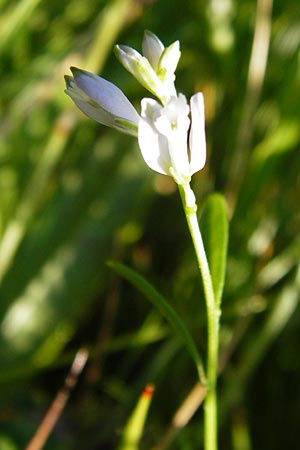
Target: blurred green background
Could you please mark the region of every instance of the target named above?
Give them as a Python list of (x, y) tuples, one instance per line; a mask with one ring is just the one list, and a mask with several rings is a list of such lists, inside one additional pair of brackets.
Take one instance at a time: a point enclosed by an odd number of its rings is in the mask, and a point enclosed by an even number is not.
[(123, 43), (140, 50), (144, 29), (152, 30), (167, 45), (179, 38), (182, 54), (177, 73), (177, 89), (189, 97), (198, 90), (205, 92), (208, 159), (205, 169), (192, 178), (200, 210), (208, 194), (215, 191), (225, 194), (230, 218), (230, 240), (221, 332), (219, 400), (220, 450), (297, 449), (299, 444), (300, 384), (299, 256), (300, 198), (300, 52), (300, 4), (298, 0), (184, 0), (88, 0), (1, 0), (0, 33), (1, 68), (0, 181), (0, 366), (0, 450), (25, 449), (62, 384), (78, 348), (88, 346), (91, 357), (45, 449), (116, 449), (124, 426), (146, 382), (152, 382), (157, 386), (139, 449), (193, 450), (202, 448), (202, 407), (185, 427), (166, 445), (162, 441), (174, 414), (198, 380), (187, 351), (163, 319), (133, 287), (118, 278), (105, 264), (111, 259), (127, 263), (146, 277), (168, 298), (188, 326), (204, 354), (206, 333), (204, 304), (197, 278), (197, 269), (178, 194), (172, 181), (151, 171), (142, 160), (136, 141), (85, 118), (65, 95), (63, 77), (72, 65), (101, 74), (119, 86), (139, 110), (139, 100), (148, 93), (117, 63), (112, 51), (114, 43)]

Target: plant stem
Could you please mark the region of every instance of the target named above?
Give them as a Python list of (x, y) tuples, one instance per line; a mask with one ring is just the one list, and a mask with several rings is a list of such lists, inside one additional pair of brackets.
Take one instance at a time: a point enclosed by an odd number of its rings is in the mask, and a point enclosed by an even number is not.
[(203, 284), (206, 304), (208, 337), (207, 346), (207, 392), (204, 405), (204, 446), (205, 450), (217, 450), (217, 396), (216, 392), (217, 382), (218, 353), (219, 339), (219, 331), (220, 309), (216, 303), (211, 276), (197, 217), (197, 207), (195, 197), (193, 192), (188, 184), (184, 185), (179, 185), (179, 189), (189, 229), (191, 235), (200, 272)]

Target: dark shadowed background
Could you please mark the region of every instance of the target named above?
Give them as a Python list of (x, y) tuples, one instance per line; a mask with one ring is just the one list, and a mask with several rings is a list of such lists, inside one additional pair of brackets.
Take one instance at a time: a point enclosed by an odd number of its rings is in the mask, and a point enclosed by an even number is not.
[[(167, 45), (180, 39), (182, 55), (177, 71), (176, 88), (188, 96), (203, 90), (206, 105), (207, 163), (204, 170), (195, 175), (192, 182), (200, 209), (208, 194), (216, 191), (225, 194), (230, 220), (230, 240), (221, 332), (219, 399), (219, 428), (220, 450), (297, 450), (299, 444), (300, 378), (299, 260), (300, 252), (300, 149), (300, 4), (298, 0), (228, 0), (144, 0), (52, 0), (0, 0), (0, 34), (1, 69), (0, 180), (0, 450), (24, 450), (61, 386), (78, 349), (86, 345), (90, 352), (89, 360), (45, 448), (51, 450), (116, 450), (124, 426), (146, 382), (153, 382), (156, 388), (140, 446), (142, 450), (154, 449), (168, 428), (172, 417), (198, 379), (190, 357), (168, 324), (136, 290), (107, 267), (106, 262), (111, 259), (127, 263), (153, 283), (166, 296), (189, 327), (201, 350), (205, 354), (206, 327), (204, 306), (195, 261), (177, 190), (171, 179), (153, 172), (144, 164), (135, 139), (115, 132), (85, 118), (64, 93), (64, 76), (72, 65), (96, 72), (118, 85), (139, 110), (140, 99), (149, 94), (124, 70), (114, 57), (113, 44), (127, 44), (141, 51), (142, 32), (149, 28)], [(188, 424), (165, 448), (177, 450), (199, 450), (202, 442), (202, 406)]]

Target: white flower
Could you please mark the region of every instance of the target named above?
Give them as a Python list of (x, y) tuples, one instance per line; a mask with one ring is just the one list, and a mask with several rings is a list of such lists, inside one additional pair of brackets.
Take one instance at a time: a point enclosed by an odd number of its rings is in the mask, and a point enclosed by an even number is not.
[(139, 117), (138, 113), (130, 102), (120, 89), (110, 82), (92, 73), (73, 67), (71, 69), (73, 76), (65, 76), (66, 83), (67, 87), (65, 91), (72, 99), (79, 109), (89, 117), (104, 125), (111, 127), (130, 135), (137, 136)]
[[(118, 57), (127, 70), (135, 76), (137, 80), (158, 98), (161, 102), (145, 97), (141, 102), (141, 117), (120, 89), (108, 81), (92, 73), (72, 67), (71, 70), (74, 77), (66, 76), (66, 94), (70, 96), (81, 111), (94, 120), (128, 134), (138, 137), (139, 146), (144, 160), (150, 168), (160, 173), (171, 176), (180, 185), (187, 186), (193, 174), (203, 168), (206, 158), (205, 123), (203, 94), (199, 93), (192, 95), (189, 106), (183, 93), (177, 96), (174, 84), (176, 68), (180, 57), (179, 42), (177, 41), (166, 48), (154, 33), (145, 32), (143, 43), (143, 56), (133, 49), (126, 46), (116, 46), (116, 52)], [(188, 204), (192, 204), (191, 198)]]
[(175, 72), (180, 56), (179, 41), (175, 42), (166, 48), (164, 46), (157, 36), (147, 30), (144, 35), (143, 46), (144, 57), (134, 49), (124, 45), (119, 45), (115, 46), (115, 53), (119, 60), (128, 71), (147, 89), (158, 98), (160, 99), (163, 104), (170, 100), (171, 96), (176, 96), (176, 90), (174, 85), (175, 77)]
[[(172, 176), (178, 184), (185, 184), (189, 182), (192, 175), (203, 168), (206, 158), (205, 124), (203, 94), (199, 93), (191, 97), (190, 108), (188, 105), (185, 96), (180, 93), (178, 97), (174, 97), (164, 106), (152, 99), (144, 98), (141, 103), (142, 108), (138, 131), (138, 139), (143, 158), (150, 168), (160, 173)], [(191, 122), (190, 124), (189, 113), (191, 113)]]

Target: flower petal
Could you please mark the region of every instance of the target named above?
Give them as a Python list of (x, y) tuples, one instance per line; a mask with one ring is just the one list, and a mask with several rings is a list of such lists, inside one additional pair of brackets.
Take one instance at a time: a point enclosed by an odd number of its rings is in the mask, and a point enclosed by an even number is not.
[(75, 84), (93, 101), (97, 104), (105, 111), (111, 115), (117, 117), (124, 119), (138, 126), (139, 117), (138, 113), (130, 102), (120, 89), (112, 83), (104, 79), (93, 73), (73, 67), (71, 69), (73, 75)]
[(73, 77), (69, 76), (65, 76), (66, 83), (67, 87), (65, 93), (70, 96), (79, 109), (86, 115), (92, 119), (104, 125), (108, 126), (113, 127), (113, 116), (104, 110), (96, 103), (91, 100), (75, 83)]
[(168, 142), (167, 138), (158, 132), (154, 125), (155, 116), (157, 115), (162, 107), (154, 99), (144, 98), (141, 102), (141, 117), (138, 130), (138, 142), (143, 157), (147, 165), (153, 170), (162, 174), (169, 175), (170, 161), (168, 147)]
[(172, 168), (172, 176), (178, 184), (182, 184), (190, 180), (190, 170), (187, 145), (188, 130), (190, 125), (189, 114), (190, 110), (185, 97), (182, 93), (178, 97), (174, 97), (161, 109), (159, 117), (156, 117), (155, 124), (157, 131), (166, 137), (168, 142), (168, 150), (169, 168)]
[(178, 64), (181, 54), (179, 41), (175, 41), (175, 42), (165, 49), (162, 54), (159, 62), (159, 66), (158, 70), (166, 73), (170, 76), (172, 76), (174, 82), (175, 77), (174, 73)]
[(154, 34), (149, 31), (145, 31), (144, 36), (143, 42), (142, 44), (143, 54), (148, 60), (155, 71), (157, 71), (158, 67), (159, 60), (164, 50), (164, 46), (158, 37)]
[(190, 154), (190, 175), (192, 175), (203, 168), (205, 164), (206, 158), (206, 150), (205, 127), (204, 98), (202, 93), (197, 93), (191, 97), (190, 105), (191, 111), (191, 127), (189, 140)]

